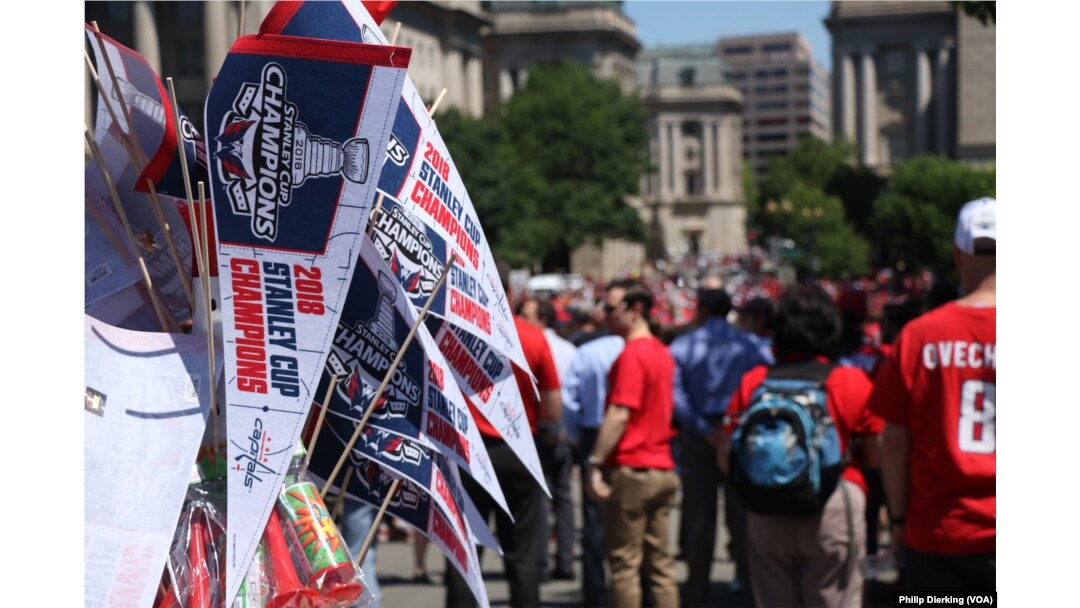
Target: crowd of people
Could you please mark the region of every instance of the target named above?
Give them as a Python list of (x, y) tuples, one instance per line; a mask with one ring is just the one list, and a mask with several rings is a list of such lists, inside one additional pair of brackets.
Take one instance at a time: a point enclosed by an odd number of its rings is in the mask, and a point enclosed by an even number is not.
[[(569, 479), (577, 466), (582, 480), (581, 589), (584, 606), (710, 606), (721, 599), (708, 595), (718, 524), (725, 525), (735, 572), (726, 600), (766, 606), (862, 606), (867, 555), (896, 561), (900, 572), (899, 590), (914, 593), (983, 593), (995, 591), (996, 202), (982, 198), (965, 205), (958, 218), (954, 245), (960, 288), (951, 290), (928, 273), (903, 278), (885, 272), (853, 282), (819, 280), (782, 286), (775, 276), (743, 272), (758, 267), (755, 255), (727, 259), (695, 276), (637, 277), (556, 294), (515, 294), (518, 331), (543, 397), (527, 407), (551, 493), (552, 527), (546, 498), (533, 491), (521, 516), (496, 520), (513, 606), (539, 606), (539, 583), (550, 578), (573, 579), (574, 529)], [(522, 471), (498, 472), (514, 511), (513, 485), (528, 479)], [(450, 573), (447, 606), (473, 605)], [(679, 538), (671, 538), (669, 520), (679, 505)], [(550, 564), (546, 547), (549, 530), (554, 530), (557, 548)], [(676, 556), (686, 562), (687, 577), (680, 583), (676, 575)], [(498, 438), (488, 448), (495, 456)]]
[[(503, 513), (479, 484), (463, 475), (464, 488), (499, 539), (511, 607), (539, 606), (542, 581), (573, 580), (576, 531), (570, 482), (576, 468), (581, 480), (580, 583), (582, 606), (863, 606), (865, 583), (883, 569), (899, 570), (893, 591), (912, 595), (994, 593), (996, 577), (996, 201), (986, 198), (966, 203), (958, 217), (953, 247), (960, 287), (954, 290), (928, 273), (904, 277), (885, 272), (851, 282), (820, 280), (781, 285), (774, 275), (760, 272), (760, 252), (725, 259), (691, 276), (642, 275), (556, 294), (533, 294), (510, 289), (508, 267), (499, 268), (515, 306), (515, 322), (540, 398), (524, 370), (515, 370), (551, 500), (478, 411), (473, 412), (512, 513)], [(720, 598), (711, 577), (719, 525), (724, 526), (735, 574)], [(475, 600), (457, 571), (447, 564), (446, 607), (475, 606)], [(344, 523), (361, 531), (370, 526), (371, 509), (357, 507)], [(414, 580), (430, 582), (424, 567), (424, 544), (416, 545)], [(363, 565), (378, 596), (373, 557)], [(671, 538), (671, 517), (678, 508), (678, 538)], [(676, 559), (686, 562), (686, 579), (678, 581)]]

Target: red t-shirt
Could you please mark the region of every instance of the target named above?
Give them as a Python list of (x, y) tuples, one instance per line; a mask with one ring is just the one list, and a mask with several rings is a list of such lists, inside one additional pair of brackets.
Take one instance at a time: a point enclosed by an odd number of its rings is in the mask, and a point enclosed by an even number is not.
[[(885, 423), (871, 412), (866, 405), (874, 385), (863, 371), (854, 367), (836, 367), (831, 371), (824, 384), (829, 412), (838, 431), (842, 452), (847, 450), (853, 434), (868, 437), (876, 436), (882, 432)], [(729, 436), (734, 432), (740, 414), (749, 407), (753, 393), (765, 378), (769, 370), (768, 366), (758, 366), (745, 373), (727, 411), (729, 422), (724, 430)], [(841, 477), (859, 486), (866, 495), (867, 485), (858, 464), (858, 456), (852, 453), (852, 458)], [(828, 360), (819, 358), (823, 362)]]
[(673, 383), (675, 364), (667, 348), (655, 337), (649, 336), (628, 341), (609, 373), (609, 392), (607, 408), (615, 404), (630, 409), (630, 416), (624, 433), (605, 462), (605, 466), (621, 466), (667, 470), (675, 469), (671, 451), (673, 404)]
[[(560, 389), (560, 385), (555, 365), (543, 331), (515, 315), (514, 320), (526, 361), (529, 365), (541, 392)], [(537, 434), (537, 420), (540, 404), (534, 392), (529, 374), (513, 365), (514, 376), (520, 391), (532, 434)], [(502, 437), (469, 400), (469, 406), (480, 433), (490, 437)]]
[(904, 542), (917, 551), (947, 554), (973, 554), (996, 550), (996, 307), (975, 308), (949, 303), (910, 322), (896, 338), (893, 355), (886, 359), (877, 374), (870, 407), (887, 422), (908, 428), (911, 435), (910, 484)]

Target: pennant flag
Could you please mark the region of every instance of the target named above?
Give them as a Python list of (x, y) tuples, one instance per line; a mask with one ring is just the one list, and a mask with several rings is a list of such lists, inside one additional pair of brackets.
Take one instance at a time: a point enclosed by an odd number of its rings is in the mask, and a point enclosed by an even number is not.
[[(481, 575), (479, 560), (474, 543), (463, 540), (470, 538), (469, 521), (447, 517), (426, 492), (410, 481), (404, 479), (389, 503), (386, 512), (418, 530), (430, 539), (448, 558), (464, 579), (477, 600), (478, 606), (487, 607), (489, 602)], [(393, 481), (396, 477), (390, 470), (381, 468), (373, 460), (359, 459), (353, 477), (349, 479), (347, 493), (353, 497), (377, 507), (381, 506)], [(464, 533), (458, 533), (459, 526), (465, 526)]]
[[(450, 379), (447, 365), (424, 325), (420, 325), (380, 402), (370, 417), (368, 424), (435, 448), (463, 468), (479, 482), (505, 511), (509, 511), (483, 442), (458, 386)], [(368, 407), (374, 392), (371, 387), (380, 385), (418, 316), (398, 284), (390, 275), (390, 270), (376, 252), (370, 241), (364, 240), (317, 395), (324, 393), (333, 375), (340, 376), (332, 401), (336, 409), (359, 421)], [(363, 386), (371, 390), (370, 396), (362, 393)]]
[[(462, 488), (458, 467), (444, 456), (417, 441), (405, 438), (367, 425), (349, 457), (355, 467), (366, 459), (374, 461), (380, 466), (391, 470), (394, 474), (410, 481), (430, 495), (452, 522), (456, 522), (465, 514), (473, 535), (471, 540), (502, 553), (500, 546), (469, 497)], [(311, 474), (324, 480), (328, 477), (358, 424), (351, 413), (333, 409), (338, 403), (332, 404), (308, 469)]]
[(97, 212), (97, 208), (89, 211), (90, 199), (86, 198), (88, 210), (84, 214), (84, 267), (85, 271), (84, 292), (84, 306), (88, 309), (101, 300), (141, 281), (140, 271), (130, 257), (129, 248), (124, 245), (127, 240), (119, 223), (112, 214), (102, 215)]
[[(176, 198), (186, 198), (181, 162), (178, 153), (177, 136), (183, 139), (192, 192), (196, 193), (195, 186), (198, 181), (208, 182), (207, 159), (203, 139), (189, 119), (180, 111), (180, 125), (176, 124), (171, 101), (160, 79), (142, 56), (101, 33), (102, 44), (98, 45), (97, 36), (90, 26), (86, 24), (85, 29), (94, 56), (101, 87), (98, 100), (95, 127), (95, 138), (100, 144), (108, 132), (118, 137), (129, 137), (134, 131), (134, 139), (144, 154), (147, 162), (142, 172), (133, 179), (131, 187), (140, 192), (148, 193), (147, 178), (154, 180), (157, 192)], [(102, 45), (108, 56), (119, 87), (114, 87), (102, 54)], [(121, 99), (127, 107), (135, 131), (127, 125), (120, 103)], [(115, 124), (102, 99), (103, 95), (110, 103), (120, 124)]]
[[(491, 382), (480, 382), (480, 374), (463, 358), (444, 352), (461, 387), (549, 495), (529, 427), (516, 422), (526, 418), (521, 394), (509, 368), (509, 361), (530, 373), (491, 251), (470, 198), (435, 125), (411, 79), (406, 78), (402, 98), (397, 108), (378, 188), (386, 196), (372, 236), (383, 259), (397, 268), (394, 274), (416, 306), (423, 306), (437, 278), (455, 251), (461, 260), (451, 270), (445, 291), (436, 295), (430, 313), (475, 336), (480, 360), (489, 364), (491, 371), (483, 371)], [(355, 0), (339, 0), (327, 2), (279, 2), (273, 7), (260, 28), (261, 35), (281, 34), (386, 45), (386, 38), (363, 5)]]
[(85, 316), (85, 482), (85, 606), (152, 606), (167, 558), (210, 407), (206, 336), (126, 331)]
[[(192, 314), (180, 273), (169, 251), (164, 232), (146, 195), (134, 190), (136, 174), (119, 140), (110, 133), (105, 133), (98, 142), (100, 150), (139, 248), (138, 253), (132, 250), (129, 239), (116, 211), (97, 163), (88, 163), (85, 169), (85, 196), (92, 213), (102, 218), (123, 248), (124, 255), (132, 260), (132, 272), (142, 281), (141, 271), (137, 265), (137, 254), (141, 254), (146, 261), (148, 271), (154, 285), (168, 311), (178, 324), (191, 320)], [(185, 273), (192, 263), (192, 245), (189, 234), (182, 230), (172, 230), (172, 238)], [(166, 222), (172, 227), (183, 226), (183, 221), (175, 204), (163, 201), (162, 211)], [(160, 325), (155, 321), (156, 326), (160, 332)], [(125, 323), (122, 327), (133, 328)]]
[(228, 514), (229, 528), (226, 605), (231, 602), (251, 561), (276, 497), (316, 388), (348, 289), (380, 167), (369, 151), (384, 149), (389, 137), (390, 115), (399, 98), (410, 50), (274, 36), (237, 38), (226, 58), (206, 101), (206, 120), (218, 249), (217, 253), (225, 350), (225, 374), (229, 429)]

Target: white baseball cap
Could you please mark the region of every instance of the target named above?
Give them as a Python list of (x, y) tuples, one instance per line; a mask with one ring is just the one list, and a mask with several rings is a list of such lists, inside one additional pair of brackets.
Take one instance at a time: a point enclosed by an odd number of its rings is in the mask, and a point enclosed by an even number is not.
[(994, 198), (984, 197), (966, 203), (959, 212), (955, 235), (955, 245), (961, 252), (971, 255), (975, 254), (975, 240), (981, 238), (988, 238), (996, 241), (996, 202)]

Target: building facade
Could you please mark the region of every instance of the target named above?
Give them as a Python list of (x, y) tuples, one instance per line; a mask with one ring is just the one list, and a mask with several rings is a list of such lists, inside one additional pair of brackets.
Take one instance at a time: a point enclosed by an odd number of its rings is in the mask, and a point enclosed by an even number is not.
[[(180, 109), (201, 129), (204, 103), (212, 81), (237, 35), (240, 19), (240, 3), (235, 1), (210, 1), (151, 2), (141, 1), (85, 2), (85, 21), (97, 21), (102, 32), (143, 55), (162, 78), (173, 77)], [(477, 118), (483, 114), (483, 90), (481, 30), (489, 25), (479, 1), (400, 2), (380, 26), (387, 38), (391, 38), (396, 22), (402, 24), (396, 44), (414, 49), (408, 73), (424, 99), (432, 102), (445, 87), (447, 92), (440, 107), (455, 107)], [(243, 33), (255, 34), (274, 3), (270, 0), (247, 0), (244, 4)], [(88, 85), (86, 104), (88, 116), (92, 98)]]
[(995, 155), (996, 28), (993, 24), (985, 26), (957, 11), (947, 2), (854, 2), (834, 1), (826, 25), (832, 34), (834, 75), (834, 135), (857, 142), (864, 165), (886, 173), (896, 161), (922, 154), (939, 154), (962, 160), (991, 162)]
[(715, 255), (742, 251), (746, 248), (745, 227), (746, 213), (741, 178), (743, 111), (743, 95), (726, 79), (727, 67), (710, 44), (696, 46), (651, 49), (640, 54), (638, 61), (638, 86), (650, 110), (650, 154), (655, 171), (643, 177), (639, 205), (651, 233), (649, 258)]
[[(491, 111), (525, 85), (530, 67), (537, 63), (555, 60), (574, 60), (588, 67), (598, 76), (616, 81), (626, 93), (636, 90), (636, 57), (641, 48), (633, 22), (623, 13), (620, 2), (604, 1), (567, 2), (560, 1), (505, 2), (483, 2), (491, 21), (491, 27), (484, 35), (485, 91), (486, 108)], [(571, 253), (569, 272), (606, 280), (639, 267), (646, 258), (644, 245), (617, 239), (606, 239), (602, 245), (584, 244)], [(627, 202), (643, 212), (640, 198), (634, 197)]]
[(830, 142), (832, 135), (830, 74), (813, 58), (812, 50), (807, 40), (799, 32), (773, 34), (722, 38), (717, 41), (716, 52), (728, 64), (730, 81), (741, 91), (744, 100), (743, 155), (757, 180), (763, 179), (769, 156), (785, 156), (793, 150), (801, 137), (812, 136)]

